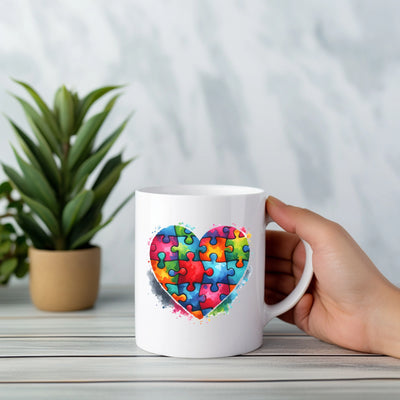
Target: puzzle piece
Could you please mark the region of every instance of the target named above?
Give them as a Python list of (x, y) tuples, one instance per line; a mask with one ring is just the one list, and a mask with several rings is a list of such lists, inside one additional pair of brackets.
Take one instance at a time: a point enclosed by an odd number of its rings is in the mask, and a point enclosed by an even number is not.
[(241, 279), (245, 272), (247, 268), (248, 261), (242, 261), (242, 262), (234, 260), (235, 261), (228, 261), (227, 263), (227, 267), (228, 271), (233, 271), (233, 273), (229, 274), (228, 279), (228, 283), (231, 285), (237, 285)]
[(160, 252), (165, 254), (164, 261), (169, 261), (178, 260), (178, 252), (172, 250), (172, 247), (178, 246), (178, 241), (177, 237), (167, 236), (168, 240), (166, 243), (164, 239), (166, 236), (157, 234), (153, 239), (151, 244), (150, 251), (150, 260), (160, 260), (159, 256)]
[(232, 269), (228, 269), (226, 262), (217, 262), (217, 255), (214, 253), (210, 255), (211, 261), (203, 261), (204, 268), (212, 271), (214, 273), (210, 274), (204, 275), (202, 283), (205, 284), (212, 284), (211, 289), (216, 292), (218, 289), (217, 283), (229, 284), (229, 276), (233, 276), (236, 272)]
[(230, 288), (228, 284), (218, 283), (216, 292), (212, 289), (210, 284), (205, 284), (201, 285), (200, 291), (200, 295), (205, 297), (205, 301), (200, 301), (200, 305), (203, 310), (203, 315), (206, 315), (204, 310), (209, 308), (213, 309), (227, 297), (230, 293)]
[(235, 230), (239, 232), (239, 237), (244, 237), (244, 234), (236, 228), (234, 227), (228, 226), (224, 226), (223, 229), (223, 236), (227, 238), (228, 239), (234, 239), (236, 238), (235, 234)]
[(199, 239), (195, 236), (193, 232), (183, 226), (177, 225), (178, 226), (174, 226), (175, 230), (177, 236), (180, 237), (184, 238), (184, 242), (188, 245), (193, 244), (194, 239), (196, 239), (198, 243)]
[(220, 227), (216, 227), (208, 231), (203, 237), (204, 238), (208, 237), (211, 238), (210, 243), (212, 245), (216, 245), (217, 243), (217, 237), (227, 238), (226, 237), (226, 236), (223, 229), (225, 228), (222, 226), (218, 226)]
[[(171, 274), (171, 272), (179, 271), (179, 261), (165, 261), (165, 263), (163, 259), (159, 261), (155, 260), (151, 260), (151, 264), (155, 275), (158, 281), (167, 289), (166, 284), (178, 284), (178, 276), (175, 276), (175, 274)], [(160, 253), (160, 255), (164, 255), (164, 253)]]
[(238, 230), (234, 230), (235, 239), (226, 239), (226, 246), (232, 248), (226, 251), (226, 260), (229, 261), (239, 260), (241, 262), (245, 260), (249, 261), (249, 249), (247, 237), (242, 234), (240, 237), (241, 232)]
[(186, 295), (186, 300), (184, 301), (180, 300), (179, 303), (190, 312), (201, 310), (200, 303), (206, 300), (205, 296), (200, 293), (201, 287), (201, 283), (194, 283), (194, 290), (188, 290), (189, 283), (184, 283), (182, 284), (178, 284), (178, 291), (179, 295)]
[(188, 283), (188, 290), (192, 291), (195, 287), (194, 284), (197, 283), (201, 284), (205, 276), (209, 276), (212, 275), (213, 271), (212, 269), (206, 269), (202, 261), (194, 261), (194, 253), (188, 253), (189, 261), (179, 260), (179, 264), (180, 268), (179, 273), (178, 284)]
[(200, 259), (204, 261), (211, 261), (210, 254), (216, 254), (217, 256), (216, 262), (222, 262), (226, 261), (225, 251), (233, 251), (233, 248), (231, 246), (227, 247), (226, 244), (227, 239), (220, 237), (215, 237), (216, 244), (211, 243), (212, 238), (208, 237), (203, 237), (200, 242), (200, 246), (205, 246), (205, 251), (204, 248), (199, 250)]
[(178, 259), (188, 261), (188, 253), (190, 252), (194, 254), (195, 256), (194, 260), (200, 260), (199, 253), (199, 241), (196, 237), (192, 238), (192, 243), (188, 244), (187, 241), (187, 237), (181, 236), (178, 237), (177, 238), (178, 242), (178, 246), (173, 246), (172, 245), (171, 250), (178, 253)]

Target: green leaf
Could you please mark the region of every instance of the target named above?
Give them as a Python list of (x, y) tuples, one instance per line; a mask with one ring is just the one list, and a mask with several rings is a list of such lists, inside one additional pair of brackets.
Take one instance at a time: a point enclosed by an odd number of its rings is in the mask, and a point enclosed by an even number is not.
[(88, 232), (84, 234), (76, 240), (74, 241), (70, 247), (71, 250), (76, 249), (85, 245), (88, 245), (90, 241), (97, 232), (102, 229), (109, 224), (112, 220), (111, 218), (102, 224), (97, 226)]
[(73, 189), (71, 193), (70, 199), (74, 198), (77, 194), (81, 192), (84, 187), (87, 180), (89, 176), (90, 175), (86, 174), (80, 180), (73, 184)]
[(23, 108), (25, 115), (30, 126), (32, 130), (39, 142), (40, 146), (46, 145), (50, 152), (52, 151), (56, 154), (61, 158), (62, 156), (60, 142), (59, 142), (49, 126), (46, 122), (32, 106), (27, 102), (21, 98), (12, 94), (13, 97), (20, 103)]
[(10, 195), (12, 191), (12, 187), (10, 183), (6, 181), (0, 184), (0, 198), (5, 196), (9, 196)]
[[(121, 171), (134, 160), (132, 159), (125, 162), (119, 164), (109, 171), (107, 175), (104, 175), (101, 181), (97, 181), (93, 187), (95, 195), (95, 202), (101, 201), (100, 202), (104, 203), (106, 199), (118, 181), (120, 176)], [(103, 167), (106, 168), (107, 164)]]
[(35, 248), (40, 249), (54, 249), (54, 245), (51, 239), (48, 235), (40, 226), (30, 215), (26, 214), (20, 214), (15, 217), (16, 221), (21, 228), (31, 240)]
[(5, 240), (7, 241), (3, 241), (0, 245), (0, 257), (1, 257), (10, 252), (12, 245), (12, 241), (10, 240)]
[(123, 121), (123, 122), (113, 133), (109, 135), (99, 147), (95, 153), (82, 163), (77, 172), (74, 179), (74, 185), (82, 179), (86, 175), (88, 175), (96, 168), (118, 138), (128, 122), (131, 117), (131, 115)]
[(18, 236), (15, 241), (16, 246), (15, 253), (18, 257), (27, 257), (28, 250), (28, 246), (26, 241), (26, 237), (23, 235), (19, 236)]
[(40, 164), (37, 159), (37, 154), (35, 154), (37, 151), (36, 147), (34, 143), (12, 120), (8, 118), (8, 120), (12, 127), (16, 135), (22, 149), (28, 158), (31, 163), (38, 169), (42, 169)]
[(100, 172), (93, 186), (94, 189), (99, 186), (110, 173), (114, 168), (122, 163), (122, 153), (120, 153), (107, 161)]
[(0, 266), (0, 275), (4, 278), (2, 279), (7, 279), (13, 272), (16, 268), (18, 264), (18, 259), (14, 257), (12, 258), (10, 258), (2, 262)]
[(53, 158), (51, 151), (46, 143), (42, 143), (42, 145), (37, 146), (25, 133), (22, 129), (17, 126), (10, 118), (9, 121), (13, 128), (21, 147), (32, 164), (45, 175), (50, 181), (54, 189), (58, 189), (61, 182), (61, 179), (58, 168)]
[(117, 86), (108, 86), (97, 89), (91, 92), (84, 97), (80, 103), (77, 120), (76, 127), (79, 127), (91, 106), (99, 99), (110, 91), (121, 88), (125, 85), (119, 85)]
[(31, 189), (31, 185), (12, 168), (4, 164), (2, 164), (3, 170), (17, 190), (22, 194), (29, 195), (27, 196), (33, 197), (34, 193)]
[(18, 260), (18, 265), (16, 269), (15, 270), (15, 274), (18, 278), (22, 278), (23, 277), (28, 273), (29, 269), (29, 263), (24, 260), (22, 258)]
[(28, 196), (40, 201), (46, 206), (50, 209), (54, 211), (55, 214), (58, 214), (59, 206), (54, 192), (52, 188), (44, 176), (36, 169), (32, 166), (27, 163), (22, 159), (14, 148), (13, 148), (15, 156), (19, 165), (24, 176), (26, 185), (29, 187), (29, 191), (31, 195), (27, 194)]
[(14, 209), (18, 212), (19, 212), (23, 210), (23, 202), (20, 200), (16, 200), (18, 201), (13, 201), (9, 202), (6, 208), (8, 209), (6, 210)]
[(48, 228), (53, 235), (58, 236), (60, 233), (60, 229), (59, 224), (56, 218), (52, 212), (46, 207), (42, 204), (35, 200), (24, 195), (21, 195), (24, 201), (31, 209), (43, 222)]
[(92, 117), (85, 123), (80, 127), (77, 133), (75, 142), (71, 148), (68, 157), (68, 168), (71, 169), (78, 163), (87, 150), (92, 141), (93, 140), (109, 112), (110, 111), (104, 111), (97, 114)]
[(1, 225), (3, 230), (9, 233), (9, 234), (13, 234), (16, 233), (14, 226), (10, 223), (5, 223), (7, 224)]
[(134, 195), (135, 193), (133, 192), (122, 202), (112, 214), (104, 223), (96, 225), (95, 227), (84, 234), (74, 241), (71, 246), (71, 249), (75, 249), (82, 246), (87, 245), (88, 245), (90, 241), (98, 231), (99, 231), (112, 222), (112, 221), (117, 214), (127, 203)]
[(57, 90), (55, 98), (55, 108), (56, 114), (58, 118), (62, 133), (64, 142), (66, 143), (69, 141), (69, 137), (72, 135), (74, 127), (74, 102), (73, 98), (71, 94), (64, 85)]
[(58, 126), (55, 118), (53, 114), (47, 105), (35, 90), (31, 86), (24, 82), (13, 79), (19, 85), (23, 86), (33, 99), (38, 106), (41, 111), (46, 122), (49, 126), (53, 133), (56, 137), (61, 138), (61, 133)]
[(74, 225), (79, 222), (89, 209), (93, 203), (94, 195), (93, 191), (89, 190), (85, 190), (78, 195), (74, 198), (65, 206), (62, 217), (62, 221), (63, 231), (64, 235), (68, 235)]

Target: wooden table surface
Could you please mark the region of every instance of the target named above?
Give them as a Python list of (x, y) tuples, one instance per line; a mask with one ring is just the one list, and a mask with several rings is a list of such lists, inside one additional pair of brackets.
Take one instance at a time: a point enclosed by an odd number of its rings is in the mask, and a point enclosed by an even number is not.
[(251, 353), (235, 357), (215, 359), (177, 359), (152, 355), (137, 348), (135, 341), (133, 289), (126, 287), (108, 287), (102, 288), (96, 307), (91, 310), (69, 313), (47, 313), (36, 310), (30, 302), (28, 288), (18, 287), (0, 288), (0, 399), (133, 399), (168, 399), (241, 398), (248, 399), (257, 398), (286, 399), (290, 398), (323, 399), (343, 397), (348, 398), (377, 399), (380, 395), (384, 399), (400, 399), (400, 360), (383, 356), (358, 353), (327, 344), (306, 335), (297, 328), (274, 319), (265, 329), (263, 347)]

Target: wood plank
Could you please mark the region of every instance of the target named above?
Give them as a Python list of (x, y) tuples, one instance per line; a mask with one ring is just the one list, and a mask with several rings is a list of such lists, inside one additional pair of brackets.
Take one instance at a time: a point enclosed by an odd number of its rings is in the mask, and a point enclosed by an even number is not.
[(172, 382), (259, 381), (280, 381), (316, 380), (381, 379), (400, 379), (400, 360), (387, 357), (369, 356), (359, 357), (351, 356), (341, 357), (333, 356), (329, 357), (323, 356), (299, 357), (288, 356), (274, 357), (251, 357), (242, 356), (237, 357), (218, 359), (182, 359), (163, 357), (66, 357), (22, 358), (2, 358), (0, 365), (0, 382), (6, 383), (27, 382), (90, 382), (113, 381)]
[(26, 317), (30, 318), (35, 317), (54, 317), (67, 316), (97, 315), (110, 316), (117, 315), (130, 317), (134, 315), (134, 304), (133, 285), (127, 286), (106, 286), (100, 288), (99, 296), (94, 308), (87, 310), (72, 312), (46, 312), (36, 309), (31, 302), (29, 294), (29, 288), (25, 286), (13, 287), (0, 287), (0, 319), (5, 318), (16, 317), (21, 318)]
[[(135, 339), (131, 337), (47, 337), (30, 337), (28, 338), (0, 338), (0, 359), (6, 357), (43, 357), (66, 356), (153, 356), (152, 354), (144, 351), (137, 347)], [(309, 356), (312, 355), (338, 356), (355, 355), (364, 356), (365, 354), (343, 349), (336, 346), (324, 343), (314, 338), (306, 336), (301, 337), (285, 336), (270, 336), (264, 338), (263, 346), (247, 355), (257, 357), (277, 355)]]
[(288, 382), (222, 382), (196, 383), (188, 382), (179, 384), (173, 383), (151, 383), (141, 382), (111, 383), (29, 384), (0, 384), (0, 389), (3, 397), (8, 399), (19, 400), (53, 399), (62, 400), (78, 399), (83, 400), (94, 400), (115, 398), (121, 400), (137, 398), (143, 400), (152, 400), (156, 399), (173, 400), (184, 397), (190, 398), (190, 400), (219, 399), (217, 400), (228, 398), (232, 400), (243, 399), (251, 400), (256, 399), (278, 399), (336, 400), (340, 396), (345, 395), (347, 399), (375, 400), (380, 397), (389, 400), (398, 400), (400, 391), (400, 380), (354, 380), (356, 381)]

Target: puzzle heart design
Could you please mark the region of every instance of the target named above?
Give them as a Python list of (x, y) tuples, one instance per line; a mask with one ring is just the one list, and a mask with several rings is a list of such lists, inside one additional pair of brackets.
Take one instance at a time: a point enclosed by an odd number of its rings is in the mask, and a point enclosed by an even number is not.
[(156, 278), (166, 292), (179, 304), (195, 317), (201, 319), (217, 307), (236, 287), (245, 273), (248, 265), (250, 250), (246, 235), (235, 227), (227, 226), (218, 226), (208, 231), (200, 240), (187, 228), (177, 225), (171, 225), (159, 231), (153, 239), (150, 246), (150, 258), (153, 272)]

